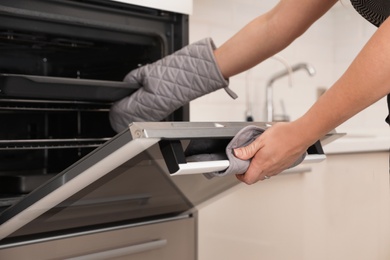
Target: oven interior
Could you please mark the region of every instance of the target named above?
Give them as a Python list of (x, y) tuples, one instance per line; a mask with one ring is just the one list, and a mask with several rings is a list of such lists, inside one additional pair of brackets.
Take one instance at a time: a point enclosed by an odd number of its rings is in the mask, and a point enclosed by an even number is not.
[[(181, 47), (187, 42), (181, 40), (186, 35), (187, 27), (183, 25), (183, 17), (168, 13), (153, 12), (128, 5), (121, 5), (112, 1), (32, 1), (6, 1), (0, 3), (0, 121), (0, 199), (0, 207), (8, 207), (16, 199), (30, 192), (43, 183), (104, 143), (116, 134), (111, 127), (108, 118), (108, 113), (112, 102), (132, 93), (137, 89), (133, 86), (129, 86), (122, 81), (126, 74), (139, 66), (152, 62)], [(185, 107), (168, 116), (167, 120), (180, 121), (185, 119)]]

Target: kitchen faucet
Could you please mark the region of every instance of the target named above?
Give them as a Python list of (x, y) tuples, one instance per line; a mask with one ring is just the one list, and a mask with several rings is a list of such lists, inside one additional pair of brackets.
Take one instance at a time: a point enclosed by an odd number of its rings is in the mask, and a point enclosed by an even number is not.
[[(284, 70), (277, 73), (267, 82), (266, 89), (266, 110), (267, 122), (271, 122), (274, 120), (274, 116), (273, 95), (273, 90), (272, 85), (276, 80), (285, 76), (288, 75), (291, 77), (291, 73), (302, 69), (306, 70), (309, 75), (310, 76), (314, 76), (316, 72), (315, 68), (309, 64), (305, 63), (298, 63), (298, 64), (288, 67)], [(290, 84), (291, 86), (291, 81)]]

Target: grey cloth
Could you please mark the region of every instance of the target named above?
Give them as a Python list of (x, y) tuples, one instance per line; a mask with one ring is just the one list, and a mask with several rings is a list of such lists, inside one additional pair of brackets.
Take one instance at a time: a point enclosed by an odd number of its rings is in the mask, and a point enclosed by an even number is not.
[(119, 132), (126, 128), (131, 122), (144, 121), (159, 121), (163, 119), (178, 108), (199, 97), (224, 87), (228, 94), (234, 98), (238, 97), (228, 88), (229, 81), (224, 78), (217, 65), (213, 52), (215, 46), (211, 38), (207, 38), (187, 46), (176, 52), (154, 63), (146, 65), (142, 67), (132, 71), (125, 77), (124, 81), (134, 84), (138, 84), (140, 87), (135, 93), (113, 104), (110, 111), (110, 121), (112, 126), (115, 131)]
[[(225, 149), (225, 155), (219, 152), (215, 153), (202, 154), (192, 155), (186, 158), (187, 162), (192, 161), (201, 161), (224, 160), (229, 159), (229, 167), (225, 170), (220, 172), (204, 173), (205, 176), (210, 179), (216, 176), (225, 176), (231, 174), (242, 174), (246, 172), (250, 164), (251, 160), (242, 160), (236, 157), (233, 152), (233, 149), (247, 146), (258, 138), (266, 129), (253, 125), (249, 125), (240, 130), (227, 145)], [(292, 165), (289, 167), (291, 168), (296, 166), (300, 164), (306, 156), (306, 152)]]

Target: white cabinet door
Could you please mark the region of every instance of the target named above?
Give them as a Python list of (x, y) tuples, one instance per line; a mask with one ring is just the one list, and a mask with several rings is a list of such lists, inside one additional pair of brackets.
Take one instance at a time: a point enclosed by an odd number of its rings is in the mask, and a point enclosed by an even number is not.
[(312, 171), (298, 174), (281, 174), (270, 179), (248, 186), (241, 183), (225, 196), (199, 210), (199, 260), (212, 260), (216, 259), (233, 260), (237, 259), (254, 260), (262, 259), (271, 260), (287, 259), (292, 260), (350, 260), (390, 260), (390, 221), (389, 156), (388, 152), (374, 152), (336, 155), (328, 155), (325, 161), (311, 165)]

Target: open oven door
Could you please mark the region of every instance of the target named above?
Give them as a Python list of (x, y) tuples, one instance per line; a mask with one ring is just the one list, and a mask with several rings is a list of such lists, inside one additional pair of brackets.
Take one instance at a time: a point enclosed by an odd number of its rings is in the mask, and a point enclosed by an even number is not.
[[(187, 163), (183, 152), (190, 141), (195, 139), (229, 141), (244, 127), (250, 124), (266, 128), (269, 124), (258, 122), (243, 123), (239, 122), (232, 123), (152, 122), (133, 123), (125, 130), (27, 195), (11, 206), (3, 210), (0, 215), (0, 245), (16, 242), (31, 237), (35, 238), (89, 228), (150, 220), (179, 215), (190, 211), (197, 205), (230, 188), (239, 183), (235, 176), (227, 176), (208, 179), (202, 173), (223, 170), (229, 166), (229, 161), (223, 160), (211, 162)], [(341, 134), (331, 133), (309, 149), (305, 161), (319, 161), (326, 158), (321, 146), (321, 142), (329, 142), (341, 136)]]

